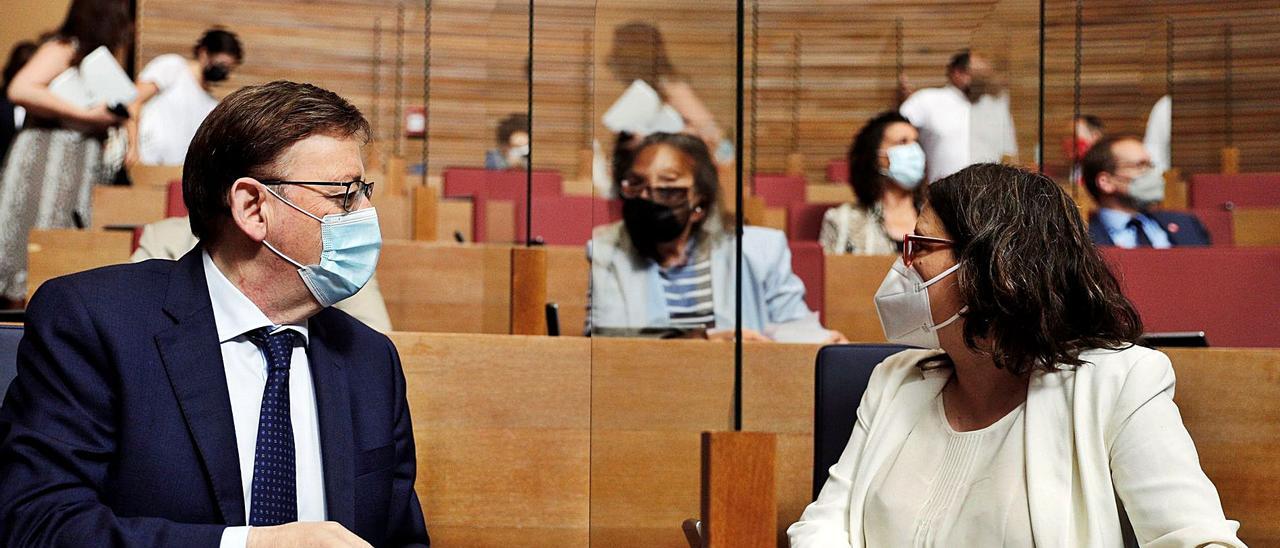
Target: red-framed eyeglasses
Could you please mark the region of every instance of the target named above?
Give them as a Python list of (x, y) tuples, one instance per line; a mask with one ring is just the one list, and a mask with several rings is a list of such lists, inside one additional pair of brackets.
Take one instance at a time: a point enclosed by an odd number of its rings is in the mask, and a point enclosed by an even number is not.
[(912, 264), (914, 257), (923, 246), (932, 249), (941, 249), (951, 247), (954, 243), (952, 240), (909, 233), (905, 235), (903, 243), (902, 259), (905, 266), (909, 268)]

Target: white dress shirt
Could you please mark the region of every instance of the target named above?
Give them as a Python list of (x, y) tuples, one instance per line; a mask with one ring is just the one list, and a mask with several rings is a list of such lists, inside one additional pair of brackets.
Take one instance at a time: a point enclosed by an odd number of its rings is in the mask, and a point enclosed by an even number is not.
[(950, 85), (938, 88), (926, 88), (913, 93), (898, 109), (920, 132), (919, 141), (926, 154), (926, 177), (930, 183), (975, 163), (986, 162), (999, 162), (1004, 155), (1017, 156), (1016, 138), (1007, 95), (994, 96), (985, 95), (972, 104), (962, 90)]
[[(204, 270), (211, 301), (227, 381), (238, 451), (246, 518), (250, 515), (252, 500), (252, 482), (259, 417), (267, 376), (266, 358), (257, 346), (245, 337), (246, 332), (274, 325), (216, 266), (207, 251), (202, 253)], [(305, 343), (308, 339), (307, 325), (286, 325), (275, 330), (290, 329), (302, 335), (303, 345), (294, 347), (289, 372), (290, 416), (294, 435), (296, 496), (298, 521), (322, 521), (326, 519), (324, 481), (316, 400)], [(249, 526), (227, 528), (221, 540), (220, 547), (246, 546)]]

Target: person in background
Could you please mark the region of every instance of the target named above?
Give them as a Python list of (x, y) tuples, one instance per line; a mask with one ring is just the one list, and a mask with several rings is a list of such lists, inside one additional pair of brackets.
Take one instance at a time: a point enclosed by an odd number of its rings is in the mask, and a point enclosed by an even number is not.
[(126, 124), (129, 145), (125, 160), (126, 165), (181, 165), (190, 142), (200, 124), (219, 101), (209, 92), (212, 85), (226, 80), (243, 61), (243, 49), (238, 37), (230, 31), (215, 28), (207, 30), (195, 44), (190, 59), (174, 54), (160, 55), (147, 64), (138, 77), (138, 97), (130, 107), (131, 117)]
[[(168, 218), (145, 225), (138, 241), (138, 247), (131, 256), (131, 262), (139, 262), (149, 259), (178, 260), (200, 242), (191, 231), (189, 216)], [(391, 321), (375, 274), (359, 291), (349, 298), (335, 303), (334, 307), (344, 311), (377, 331), (384, 333), (392, 331)]]
[(1211, 244), (1210, 235), (1195, 215), (1188, 212), (1163, 211), (1151, 209), (1164, 199), (1165, 181), (1139, 137), (1130, 134), (1104, 138), (1096, 143), (1085, 156), (1082, 165), (1084, 186), (1099, 207), (1090, 217), (1089, 233), (1095, 243), (1102, 246), (1164, 248), (1180, 246), (1207, 246)]
[(856, 135), (848, 152), (849, 179), (856, 201), (826, 210), (818, 240), (827, 254), (884, 255), (900, 251), (904, 236), (914, 228), (922, 194), (925, 169), (925, 154), (918, 142), (918, 131), (899, 113), (889, 110), (870, 119)]
[[(591, 269), (588, 312), (589, 329), (670, 327), (708, 330), (710, 338), (732, 337), (734, 322), (735, 238), (720, 210), (718, 174), (703, 141), (693, 135), (656, 133), (643, 139), (620, 187), (624, 221), (597, 227), (587, 248)], [(804, 284), (792, 271), (789, 249), (783, 232), (762, 227), (745, 227), (743, 237), (743, 316), (744, 340), (777, 340), (844, 341), (843, 335), (822, 328), (804, 300)]]
[(485, 168), (491, 170), (518, 169), (524, 169), (527, 164), (527, 159), (530, 149), (529, 120), (528, 115), (523, 113), (511, 113), (500, 121), (496, 130), (497, 148), (486, 151), (485, 158)]
[(982, 56), (963, 51), (952, 57), (946, 68), (948, 84), (943, 87), (922, 89), (913, 93), (902, 104), (898, 111), (920, 130), (920, 141), (927, 158), (927, 181), (932, 182), (973, 163), (1002, 161), (1007, 158), (1016, 160), (1018, 152), (1014, 125), (1009, 109), (1009, 101), (989, 60)]
[(50, 90), (50, 83), (66, 70), (79, 65), (84, 56), (102, 46), (120, 55), (130, 42), (132, 35), (132, 17), (128, 0), (73, 0), (64, 21), (51, 38), (40, 45), (28, 63), (15, 74), (7, 89), (9, 101), (26, 110), (24, 128), (14, 139), (0, 179), (0, 261), (0, 298), (18, 303), (25, 297), (28, 235), (33, 228), (66, 228), (87, 226), (90, 221), (92, 186), (108, 181), (103, 166), (103, 141), (107, 129), (124, 121), (102, 104), (84, 107), (65, 100)]
[(0, 167), (2, 167), (9, 148), (18, 131), (22, 128), (26, 113), (24, 108), (14, 105), (8, 98), (7, 91), (9, 84), (18, 71), (27, 63), (34, 54), (38, 47), (35, 42), (23, 41), (18, 43), (13, 47), (3, 68), (3, 73), (0, 77)]
[[(696, 93), (687, 76), (676, 68), (667, 51), (665, 38), (657, 26), (647, 22), (633, 21), (615, 27), (611, 47), (606, 59), (606, 65), (617, 81), (625, 88), (641, 81), (657, 93), (663, 104), (663, 111), (650, 122), (662, 128), (656, 132), (683, 133), (696, 136), (703, 141), (716, 164), (725, 164), (732, 161), (734, 154), (733, 145), (715, 119), (711, 111)], [(617, 197), (616, 183), (620, 180), (615, 175), (629, 164), (640, 142), (652, 131), (624, 130), (615, 135), (613, 146), (608, 150), (597, 141), (593, 141), (593, 181), (598, 196)], [(677, 120), (666, 120), (665, 111), (673, 111)]]
[(1055, 182), (1041, 175), (1004, 165), (978, 164), (931, 184), (914, 231), (873, 299), (888, 342), (919, 347), (901, 351), (876, 366), (863, 393), (849, 442), (814, 501), (788, 530), (792, 548), (844, 548), (856, 546), (1123, 546), (1123, 514), (1141, 546), (1245, 546), (1236, 536), (1240, 523), (1226, 519), (1216, 488), (1203, 471), (1174, 399), (1174, 371), (1166, 354), (1134, 344), (1142, 332), (1142, 321), (1089, 237), (1074, 202)]
[(368, 121), (348, 100), (309, 84), (278, 81), (236, 90), (216, 107), (198, 129), (183, 164), (183, 198), (200, 243), (177, 261), (153, 260), (80, 272), (45, 282), (31, 300), (15, 378), (0, 408), (0, 544), (7, 546), (232, 546), (248, 548), (294, 546), (428, 546), (430, 541), (414, 485), (418, 467), (404, 372), (393, 341), (330, 305), (359, 291), (376, 269), (382, 240), (361, 156), (370, 132)]
[(1172, 99), (1170, 95), (1163, 95), (1153, 106), (1148, 116), (1143, 142), (1152, 157), (1152, 161), (1156, 168), (1162, 173), (1172, 168), (1171, 140), (1172, 126)]
[(1063, 150), (1064, 158), (1072, 165), (1070, 179), (1075, 184), (1082, 184), (1080, 163), (1090, 148), (1100, 139), (1104, 136), (1104, 126), (1102, 120), (1097, 116), (1086, 114), (1074, 118), (1070, 129), (1071, 133), (1064, 137), (1063, 144)]

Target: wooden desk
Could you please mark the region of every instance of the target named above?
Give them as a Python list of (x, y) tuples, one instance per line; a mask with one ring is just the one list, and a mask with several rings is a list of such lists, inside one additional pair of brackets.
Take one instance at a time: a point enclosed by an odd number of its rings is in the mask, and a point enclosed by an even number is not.
[(852, 342), (881, 342), (885, 340), (874, 303), (874, 296), (897, 255), (874, 256), (826, 255), (824, 277), (824, 309), (827, 327), (841, 332)]
[(92, 190), (92, 210), (90, 227), (95, 229), (116, 225), (125, 225), (132, 226), (143, 225), (166, 218), (167, 196), (167, 187), (163, 185), (157, 186), (144, 185), (140, 186), (117, 186), (95, 185)]
[[(406, 372), (418, 446), (420, 476), (417, 484), (434, 540), (446, 546), (575, 546), (579, 545), (685, 547), (679, 522), (699, 514), (700, 431), (731, 428), (732, 345), (712, 342), (394, 333)], [(1280, 382), (1280, 349), (1184, 349), (1168, 351), (1179, 379), (1176, 399), (1208, 475), (1218, 488), (1227, 516), (1242, 521), (1241, 537), (1253, 546), (1280, 543), (1280, 499), (1273, 494), (1280, 434)], [(809, 502), (812, 473), (813, 362), (818, 346), (747, 343), (744, 355), (743, 417), (745, 430), (777, 433), (777, 520), (779, 540)]]
[(30, 232), (28, 247), (28, 263), (27, 296), (32, 296), (40, 285), (53, 278), (98, 267), (129, 262), (133, 236), (130, 231), (114, 231), (62, 229), (35, 229)]

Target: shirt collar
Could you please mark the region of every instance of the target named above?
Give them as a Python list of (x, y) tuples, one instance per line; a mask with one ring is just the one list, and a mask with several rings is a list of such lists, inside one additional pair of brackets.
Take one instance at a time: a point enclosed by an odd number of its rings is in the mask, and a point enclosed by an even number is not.
[(220, 345), (241, 336), (250, 331), (264, 327), (274, 327), (273, 332), (287, 328), (298, 332), (302, 337), (304, 346), (308, 340), (308, 323), (277, 326), (270, 321), (266, 315), (225, 276), (213, 262), (207, 250), (202, 250), (203, 267), (210, 297)]
[(1123, 211), (1109, 208), (1099, 208), (1098, 213), (1099, 219), (1108, 230), (1113, 231), (1121, 230), (1125, 229), (1130, 221), (1137, 216)]

